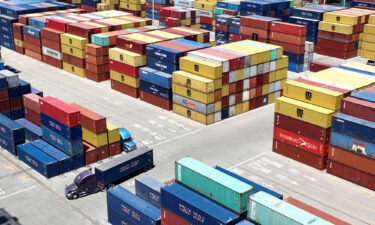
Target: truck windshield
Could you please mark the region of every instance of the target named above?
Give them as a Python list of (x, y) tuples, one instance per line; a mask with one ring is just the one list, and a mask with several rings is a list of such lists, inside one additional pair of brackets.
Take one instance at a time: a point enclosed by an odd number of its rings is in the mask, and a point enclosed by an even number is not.
[(134, 138), (130, 137), (124, 140), (125, 142), (129, 142), (133, 140), (133, 139)]

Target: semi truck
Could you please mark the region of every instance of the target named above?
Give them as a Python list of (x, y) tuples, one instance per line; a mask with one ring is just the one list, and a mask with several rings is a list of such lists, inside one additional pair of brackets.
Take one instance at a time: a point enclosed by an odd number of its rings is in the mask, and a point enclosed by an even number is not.
[(65, 187), (65, 194), (66, 198), (71, 199), (76, 199), (80, 197), (86, 196), (100, 191), (104, 191), (115, 186), (115, 184), (127, 177), (143, 171), (146, 172), (154, 167), (153, 158), (153, 149), (146, 147), (141, 147), (135, 151), (129, 152), (131, 153), (122, 154), (117, 157), (112, 158), (111, 160), (100, 165), (94, 168), (94, 172), (90, 169), (82, 172), (77, 175), (73, 183)]

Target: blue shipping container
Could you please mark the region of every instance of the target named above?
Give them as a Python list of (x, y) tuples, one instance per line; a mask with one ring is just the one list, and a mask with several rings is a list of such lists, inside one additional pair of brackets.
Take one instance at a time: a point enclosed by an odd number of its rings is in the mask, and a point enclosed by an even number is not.
[(215, 20), (217, 24), (230, 25), (231, 19), (235, 16), (227, 15), (223, 14), (225, 15), (217, 15), (215, 18)]
[(47, 178), (50, 178), (59, 175), (59, 169), (57, 161), (33, 145), (29, 143), (26, 144), (18, 145), (18, 158), (22, 161), (41, 174)]
[(43, 91), (41, 91), (32, 87), (31, 88), (31, 93), (33, 93), (39, 96), (43, 97)]
[(283, 195), (269, 189), (263, 186), (249, 180), (236, 174), (229, 171), (219, 166), (215, 166), (215, 170), (216, 169), (239, 180), (252, 186), (253, 186), (254, 190), (254, 193), (261, 191), (265, 192), (279, 199), (283, 200)]
[(31, 84), (25, 81), (20, 79), (19, 81), (20, 87), (20, 91), (21, 95), (27, 94), (31, 93)]
[(25, 26), (24, 25), (23, 30), (24, 35), (26, 35), (39, 39), (40, 37), (40, 28), (38, 28), (30, 26)]
[(240, 222), (235, 225), (256, 225), (246, 220), (244, 220)]
[(147, 57), (147, 61), (146, 65), (149, 67), (153, 68), (160, 71), (172, 74), (173, 72), (178, 70), (179, 66), (176, 64), (167, 63), (167, 62), (159, 60), (153, 57)]
[(12, 120), (16, 120), (22, 118), (24, 118), (24, 109), (22, 108), (17, 109), (11, 110), (11, 118)]
[(61, 150), (65, 153), (71, 156), (83, 153), (83, 147), (82, 140), (70, 141), (66, 139), (57, 133), (48, 129), (42, 125), (42, 129), (43, 139), (52, 145)]
[(0, 136), (4, 137), (4, 138), (13, 142), (17, 144), (20, 143), (24, 143), (25, 141), (25, 131), (23, 127), (14, 121), (3, 115), (0, 115)]
[(363, 100), (371, 102), (375, 102), (375, 92), (367, 91), (363, 90), (356, 93), (354, 93), (350, 96), (352, 97)]
[(108, 206), (107, 212), (108, 210), (108, 222), (112, 225), (133, 225), (129, 223), (125, 217), (123, 217), (113, 209), (109, 207)]
[(302, 54), (296, 54), (285, 52), (283, 54), (289, 57), (288, 61), (296, 64), (303, 64), (304, 62), (304, 56), (306, 55)]
[(166, 185), (156, 180), (151, 177), (143, 177), (145, 178), (137, 179), (135, 181), (135, 189), (136, 195), (145, 200), (151, 204), (159, 208), (160, 208), (160, 194), (161, 188)]
[(8, 88), (8, 84), (5, 76), (0, 74), (0, 89), (3, 89)]
[(355, 117), (341, 113), (337, 113), (333, 118), (332, 125), (332, 131), (340, 133), (357, 138), (361, 139), (366, 141), (375, 143), (375, 123), (370, 121), (365, 120)]
[[(1, 135), (0, 138), (0, 146), (14, 155), (17, 155), (17, 144), (14, 143), (14, 142), (4, 138)], [(3, 116), (2, 113), (1, 115)], [(17, 143), (20, 144), (22, 143)]]
[(161, 207), (166, 209), (171, 212), (185, 220), (193, 224), (218, 225), (226, 225), (235, 224), (240, 221), (239, 216), (223, 207), (210, 200), (187, 188), (177, 183), (173, 183), (166, 186), (161, 189)]
[(140, 74), (139, 79), (142, 80), (155, 84), (166, 89), (171, 89), (172, 87), (172, 75), (170, 74), (159, 71), (156, 70), (148, 67), (142, 67), (140, 70)]
[(25, 138), (30, 141), (35, 141), (33, 140), (41, 139), (42, 137), (42, 131), (40, 127), (27, 120), (23, 118), (22, 118), (15, 121), (23, 127), (25, 131)]
[(253, 0), (247, 0), (245, 1), (241, 1), (240, 6), (241, 10), (249, 10), (261, 12), (268, 11), (270, 11), (271, 7), (271, 4), (266, 2), (261, 2)]
[(83, 139), (82, 138), (82, 130), (81, 126), (72, 127), (70, 128), (49, 116), (43, 113), (41, 113), (41, 124), (47, 128), (55, 132), (56, 132), (66, 139), (70, 141), (74, 141)]
[(140, 80), (139, 85), (140, 83), (140, 90), (144, 91), (148, 93), (152, 94), (165, 99), (170, 100), (172, 99), (172, 89), (166, 89), (157, 85), (153, 84), (143, 80)]
[(72, 158), (67, 155), (61, 151), (44, 141), (39, 139), (32, 142), (30, 143), (47, 154), (53, 158), (58, 161), (59, 167), (59, 174), (63, 174), (72, 170)]
[(352, 137), (342, 134), (336, 132), (332, 132), (331, 135), (330, 140), (330, 144), (339, 148), (341, 148), (348, 151), (354, 152), (360, 155), (362, 155), (369, 158), (375, 159), (375, 144), (373, 143), (368, 142)]
[(84, 166), (85, 166), (85, 157), (83, 153), (82, 154), (78, 154), (73, 156), (72, 159), (72, 168), (73, 170), (78, 169)]
[(8, 94), (9, 98), (13, 99), (14, 98), (20, 98), (21, 96), (21, 90), (20, 86), (16, 86), (18, 87), (9, 87), (8, 90)]
[(123, 217), (125, 221), (131, 224), (144, 225), (158, 225), (162, 222), (160, 222), (161, 213), (160, 209), (154, 206), (120, 186), (114, 188), (107, 191), (107, 204), (108, 208), (110, 208), (114, 210), (118, 213)]
[(146, 50), (147, 59), (148, 61), (148, 57), (153, 57), (158, 60), (162, 60), (167, 62), (176, 64), (179, 62), (179, 58), (183, 56), (184, 56), (184, 52), (175, 49), (169, 48), (155, 44), (149, 44), (151, 45), (147, 45)]

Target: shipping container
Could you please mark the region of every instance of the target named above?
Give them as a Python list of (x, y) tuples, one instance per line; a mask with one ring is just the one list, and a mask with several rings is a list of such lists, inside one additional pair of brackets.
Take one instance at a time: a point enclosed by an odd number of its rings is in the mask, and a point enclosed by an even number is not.
[(163, 186), (165, 186), (164, 184), (156, 180), (151, 177), (144, 177), (139, 179), (135, 179), (135, 191), (136, 195), (140, 197), (156, 207), (160, 208), (160, 191)]
[(240, 222), (235, 225), (254, 225), (254, 224), (246, 220), (244, 220)]
[[(17, 144), (12, 141), (8, 140), (9, 139), (2, 137), (0, 134), (0, 146), (4, 149), (8, 151), (14, 155), (16, 156), (17, 154)], [(22, 143), (18, 143), (18, 144), (22, 144), (23, 142)]]
[(240, 214), (246, 210), (248, 198), (254, 191), (252, 186), (236, 179), (232, 177), (190, 157), (186, 157), (175, 162), (175, 176), (177, 181), (202, 194), (212, 199), (230, 209)]
[(36, 140), (32, 142), (30, 142), (30, 143), (39, 149), (53, 158), (58, 161), (59, 169), (59, 174), (63, 174), (72, 170), (72, 161), (71, 157), (44, 141), (42, 140)]
[(162, 225), (172, 225), (176, 224), (181, 225), (192, 225), (192, 224), (185, 220), (173, 213), (168, 210), (161, 208), (161, 221)]
[(173, 213), (179, 217), (187, 221), (192, 224), (223, 225), (231, 225), (236, 223), (240, 220), (239, 216), (223, 207), (217, 204), (211, 200), (202, 196), (195, 192), (177, 183), (173, 183), (166, 186), (161, 189), (161, 207)]
[(24, 143), (25, 141), (25, 131), (23, 127), (14, 121), (2, 114), (0, 114), (0, 136), (15, 143), (15, 144)]
[(73, 141), (66, 139), (56, 132), (53, 131), (43, 126), (42, 125), (42, 129), (43, 139), (50, 144), (59, 149), (70, 156), (73, 156), (78, 154), (82, 154), (83, 150), (82, 140), (80, 139)]
[(34, 124), (26, 119), (22, 118), (14, 121), (16, 122), (23, 127), (25, 132), (25, 136), (26, 140), (31, 141), (32, 141), (43, 138), (42, 137), (42, 131), (40, 127)]
[(248, 214), (248, 219), (254, 221), (263, 225), (303, 225), (307, 224), (326, 225), (334, 225), (318, 217), (307, 212), (264, 192), (259, 192), (251, 196), (250, 195)]
[(331, 132), (330, 144), (333, 146), (341, 148), (345, 150), (350, 151), (363, 156), (366, 157), (370, 158), (375, 159), (375, 143), (368, 142), (363, 140), (346, 135), (339, 133), (335, 132)]
[(106, 131), (102, 133), (98, 134), (92, 132), (84, 127), (82, 127), (82, 136), (83, 140), (84, 140), (89, 143), (96, 147), (100, 147), (108, 144), (108, 136)]
[(332, 131), (333, 131), (364, 140), (370, 142), (374, 142), (375, 138), (375, 123), (370, 121), (365, 120), (355, 117), (341, 113), (337, 113), (333, 118), (332, 125)]
[(42, 125), (51, 130), (58, 133), (60, 135), (66, 139), (72, 141), (74, 141), (82, 139), (82, 131), (81, 126), (69, 127), (63, 124), (51, 117), (43, 113), (40, 113), (41, 123)]
[(370, 102), (358, 99), (352, 97), (348, 97), (343, 99), (342, 103), (341, 112), (342, 113), (349, 115), (366, 120), (373, 122), (375, 122), (375, 116), (374, 112), (375, 108), (375, 103)]
[(152, 205), (146, 201), (132, 193), (128, 191), (124, 188), (120, 186), (114, 188), (107, 191), (107, 204), (108, 210), (111, 209), (115, 210), (118, 214), (122, 216), (127, 223), (141, 225), (160, 225), (160, 209)]
[(59, 166), (57, 161), (30, 143), (19, 145), (18, 146), (18, 158), (22, 161), (41, 174), (47, 178), (50, 178), (59, 175)]

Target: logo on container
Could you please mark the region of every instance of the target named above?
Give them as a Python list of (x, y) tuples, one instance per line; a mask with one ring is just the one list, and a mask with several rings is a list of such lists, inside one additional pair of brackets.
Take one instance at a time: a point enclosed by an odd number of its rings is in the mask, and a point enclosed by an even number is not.
[(296, 113), (297, 117), (298, 117), (302, 118), (304, 114), (303, 110), (302, 109), (298, 109), (297, 107)]
[(181, 204), (179, 204), (179, 210), (186, 214), (190, 216), (192, 213), (191, 209), (190, 209), (187, 207)]
[(121, 173), (129, 169), (130, 167), (130, 165), (128, 164), (120, 168), (119, 169), (120, 173)]
[(150, 198), (156, 201), (160, 200), (159, 199), (159, 197), (153, 193), (150, 192), (149, 194)]
[(131, 210), (124, 205), (121, 205), (121, 210), (127, 214), (129, 214), (130, 216)]
[(307, 100), (311, 101), (312, 97), (312, 93), (308, 91), (306, 91), (305, 94), (306, 101)]
[(353, 142), (352, 145), (352, 151), (357, 152), (363, 155), (367, 155), (366, 149), (367, 145), (362, 143), (357, 142)]
[(193, 218), (202, 223), (204, 223), (204, 217), (201, 215), (195, 212), (193, 212)]

